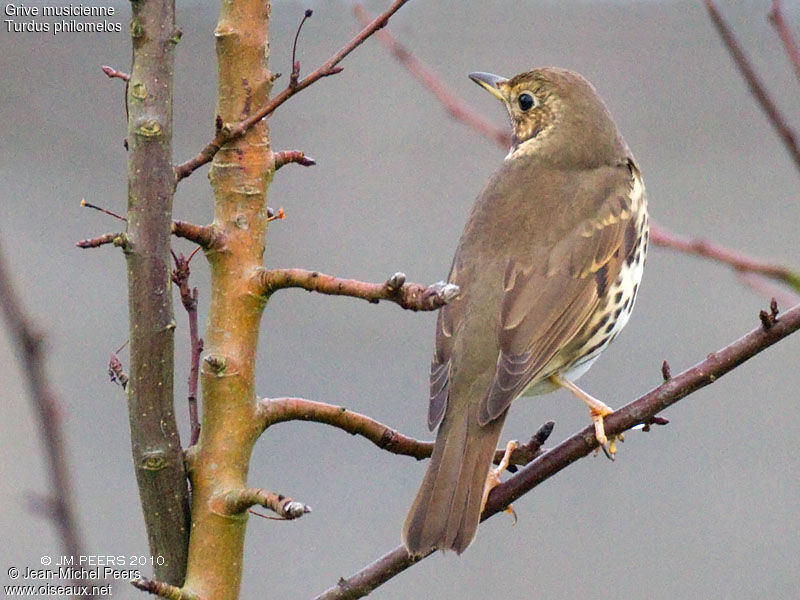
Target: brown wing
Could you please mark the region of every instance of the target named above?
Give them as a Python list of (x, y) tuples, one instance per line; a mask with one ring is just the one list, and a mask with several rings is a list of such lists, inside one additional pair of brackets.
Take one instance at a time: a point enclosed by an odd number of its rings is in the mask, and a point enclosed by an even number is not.
[(539, 378), (548, 376), (559, 351), (575, 338), (593, 314), (607, 285), (616, 279), (627, 254), (632, 250), (626, 242), (626, 232), (635, 227), (632, 217), (634, 170), (633, 165), (621, 172), (631, 175), (622, 179), (602, 201), (596, 213), (578, 224), (550, 248), (539, 248), (526, 257), (511, 257), (506, 268), (498, 339), (500, 349), (494, 379), (480, 406), (479, 421), (483, 426), (505, 412), (511, 402)]
[[(429, 429), (433, 430), (438, 426), (444, 415), (448, 400), (452, 352), (454, 340), (453, 336), (455, 328), (463, 317), (464, 303), (463, 298), (458, 298), (440, 309), (437, 319), (435, 339), (435, 348), (430, 368), (430, 390), (428, 420)], [(458, 264), (454, 262), (448, 279), (449, 283), (458, 284)]]

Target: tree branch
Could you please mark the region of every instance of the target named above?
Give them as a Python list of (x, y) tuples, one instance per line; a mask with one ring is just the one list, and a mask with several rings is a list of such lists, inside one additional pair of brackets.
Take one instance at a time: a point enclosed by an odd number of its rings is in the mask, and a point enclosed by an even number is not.
[(791, 30), (785, 20), (780, 0), (773, 0), (772, 7), (769, 14), (769, 19), (775, 28), (783, 44), (790, 61), (799, 80), (800, 78), (800, 52)]
[(96, 248), (108, 244), (112, 244), (115, 246), (124, 247), (127, 243), (127, 237), (125, 233), (115, 232), (117, 233), (108, 233), (92, 238), (81, 240), (76, 242), (76, 246), (83, 249)]
[(699, 238), (694, 238), (670, 232), (662, 227), (652, 227), (650, 233), (650, 241), (656, 245), (707, 258), (729, 265), (735, 270), (741, 273), (754, 273), (780, 281), (792, 287), (795, 291), (800, 292), (800, 273), (795, 272), (784, 266), (752, 258), (745, 255), (735, 250), (724, 247)]
[(72, 483), (67, 462), (59, 401), (53, 392), (48, 378), (44, 355), (42, 335), (36, 331), (30, 319), (26, 314), (14, 287), (2, 255), (0, 255), (0, 312), (4, 316), (10, 339), (19, 357), (21, 366), (39, 422), (41, 437), (47, 459), (50, 488), (47, 497), (48, 516), (57, 528), (64, 553), (69, 556), (76, 557), (82, 556), (83, 544), (79, 533), (73, 498)]
[[(429, 458), (433, 450), (433, 442), (421, 441), (402, 434), (384, 424), (365, 415), (348, 410), (344, 407), (300, 398), (276, 398), (260, 400), (258, 416), (264, 429), (279, 423), (298, 420), (315, 422), (330, 425), (353, 435), (360, 435), (382, 449), (394, 454), (413, 457), (418, 460)], [(542, 453), (541, 448), (553, 429), (553, 422), (549, 421), (543, 425), (527, 444), (520, 446), (511, 454), (510, 465), (526, 465)], [(494, 461), (497, 465), (503, 457), (506, 449), (502, 448), (496, 451)]]
[[(415, 78), (438, 99), (452, 118), (466, 125), (503, 148), (508, 149), (511, 145), (511, 136), (506, 129), (497, 127), (487, 119), (474, 111), (462, 100), (447, 88), (436, 74), (388, 32), (386, 29), (376, 32), (376, 38), (396, 59)], [(352, 8), (356, 17), (364, 26), (373, 19), (361, 4), (357, 4)]]
[(405, 274), (398, 272), (382, 284), (372, 283), (349, 279), (342, 279), (315, 271), (299, 269), (262, 269), (257, 273), (259, 287), (264, 295), (271, 295), (275, 290), (293, 287), (330, 295), (341, 295), (364, 299), (374, 304), (382, 300), (391, 301), (406, 309), (417, 311), (435, 310), (449, 303), (458, 297), (459, 290), (456, 285), (443, 282), (438, 282), (427, 287), (419, 284), (405, 282)]
[(240, 515), (253, 506), (262, 506), (271, 510), (285, 520), (293, 520), (312, 512), (309, 506), (283, 495), (256, 488), (248, 488), (225, 493), (211, 500), (213, 507), (218, 513), (227, 516), (233, 516)]
[(307, 167), (316, 165), (316, 161), (310, 157), (306, 156), (302, 151), (292, 150), (288, 151), (282, 151), (273, 154), (273, 160), (274, 170), (276, 171), (287, 164), (294, 163)]
[(212, 225), (204, 226), (178, 220), (174, 220), (171, 225), (171, 233), (177, 237), (184, 238), (197, 244), (206, 250), (219, 250), (224, 246), (225, 240), (225, 236)]
[(133, 57), (127, 96), (130, 113), (128, 123), (128, 246), (126, 250), (130, 330), (130, 368), (127, 395), (133, 459), (151, 555), (165, 557), (165, 561), (154, 564), (155, 578), (170, 585), (182, 585), (186, 571), (190, 517), (188, 488), (180, 439), (173, 407), (174, 329), (170, 259), (170, 236), (172, 205), (175, 186), (172, 165), (172, 126), (174, 51), (178, 31), (175, 26), (174, 0), (150, 0), (131, 3), (132, 16), (130, 29)]
[(190, 270), (189, 263), (194, 254), (190, 255), (188, 259), (182, 254), (176, 255), (173, 251), (173, 259), (175, 263), (175, 268), (172, 272), (172, 280), (178, 287), (182, 303), (187, 314), (189, 326), (189, 335), (191, 351), (190, 356), (190, 373), (188, 379), (188, 402), (190, 422), (190, 447), (197, 443), (200, 433), (200, 426), (197, 402), (198, 392), (199, 362), (203, 347), (203, 341), (198, 334), (198, 317), (197, 313), (198, 291), (196, 287), (190, 289), (189, 284)]
[[(768, 347), (800, 329), (800, 304), (781, 315), (767, 329), (762, 325), (724, 348), (711, 354), (705, 359), (605, 418), (605, 427), (607, 435), (617, 435), (641, 423), (650, 421), (657, 414), (688, 395), (711, 383)], [(492, 490), (482, 517), (482, 521), (503, 510), (510, 504), (535, 487), (579, 459), (588, 455), (598, 446), (592, 425), (572, 436), (538, 458)], [(410, 556), (401, 545), (349, 578), (342, 579), (333, 587), (318, 596), (315, 600), (342, 600), (362, 597), (423, 558)]]
[(175, 180), (179, 181), (189, 175), (199, 167), (209, 162), (224, 144), (239, 138), (251, 127), (266, 117), (270, 116), (276, 109), (290, 98), (320, 79), (340, 72), (342, 68), (337, 66), (344, 58), (359, 46), (375, 32), (385, 26), (391, 16), (399, 10), (409, 0), (395, 0), (388, 10), (374, 20), (349, 42), (317, 69), (304, 78), (296, 82), (292, 82), (281, 92), (248, 117), (238, 123), (225, 125), (219, 128), (213, 140), (206, 145), (196, 156), (175, 168)]
[(787, 122), (768, 93), (742, 49), (732, 30), (723, 17), (714, 0), (705, 0), (705, 4), (714, 25), (755, 98), (758, 102), (794, 160), (796, 167), (800, 170), (800, 148), (797, 144), (795, 133), (787, 124)]

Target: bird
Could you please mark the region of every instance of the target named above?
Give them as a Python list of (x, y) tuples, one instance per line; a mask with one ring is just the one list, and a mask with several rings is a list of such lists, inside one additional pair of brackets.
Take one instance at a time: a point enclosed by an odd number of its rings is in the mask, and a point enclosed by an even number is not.
[(459, 286), (459, 297), (441, 309), (437, 318), (434, 351), (430, 369), (429, 429), (438, 428), (433, 452), (422, 483), (404, 523), (402, 538), (409, 555), (422, 556), (438, 549), (462, 553), (473, 541), (492, 481), (490, 469), (510, 404), (521, 395), (537, 395), (565, 388), (589, 405), (598, 445), (615, 453), (614, 440), (606, 437), (602, 420), (613, 410), (575, 385), (626, 324), (631, 314), (643, 272), (649, 234), (646, 192), (640, 170), (601, 97), (585, 77), (566, 69), (543, 66), (508, 79), (491, 73), (475, 72), (468, 76), (505, 104), (512, 126), (511, 150), (476, 199), (456, 249), (447, 282)]

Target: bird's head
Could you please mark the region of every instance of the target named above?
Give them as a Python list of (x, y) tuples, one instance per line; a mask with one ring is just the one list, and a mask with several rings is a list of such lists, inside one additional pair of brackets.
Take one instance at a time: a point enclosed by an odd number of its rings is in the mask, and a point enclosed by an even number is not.
[(517, 75), (510, 79), (488, 73), (476, 72), (469, 75), (471, 79), (487, 90), (504, 103), (511, 119), (513, 143), (509, 158), (531, 153), (548, 156), (555, 160), (568, 159), (574, 166), (585, 166), (617, 160), (626, 154), (627, 150), (607, 109), (592, 85), (579, 74), (563, 69), (548, 67), (539, 68)]

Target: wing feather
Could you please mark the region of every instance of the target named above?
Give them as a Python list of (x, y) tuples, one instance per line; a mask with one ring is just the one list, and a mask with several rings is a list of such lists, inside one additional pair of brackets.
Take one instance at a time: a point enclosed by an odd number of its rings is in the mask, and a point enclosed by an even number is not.
[(584, 194), (603, 193), (603, 197), (590, 198), (588, 202), (601, 205), (595, 215), (577, 224), (548, 248), (539, 247), (526, 257), (511, 257), (506, 267), (498, 336), (499, 350), (494, 379), (480, 405), (479, 420), (482, 426), (504, 413), (510, 403), (528, 387), (544, 379), (560, 367), (560, 351), (578, 335), (595, 312), (608, 284), (616, 279), (627, 254), (626, 232), (632, 227), (634, 168), (631, 163), (610, 189), (580, 190)]

